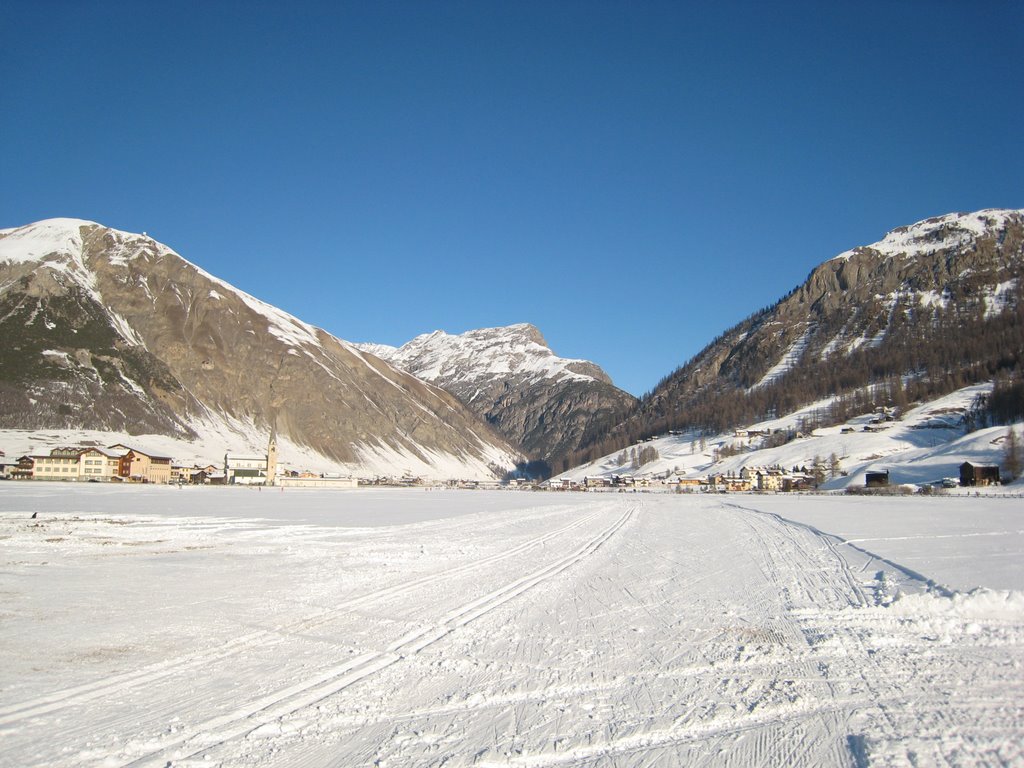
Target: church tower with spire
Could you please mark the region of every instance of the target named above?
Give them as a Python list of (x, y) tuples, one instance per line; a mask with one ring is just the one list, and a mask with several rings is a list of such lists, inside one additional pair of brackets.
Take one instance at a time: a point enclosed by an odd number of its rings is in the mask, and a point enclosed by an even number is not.
[(277, 454), (276, 425), (271, 431), (268, 445), (267, 456), (267, 468), (265, 485), (270, 486), (276, 485), (276, 472), (278, 459)]

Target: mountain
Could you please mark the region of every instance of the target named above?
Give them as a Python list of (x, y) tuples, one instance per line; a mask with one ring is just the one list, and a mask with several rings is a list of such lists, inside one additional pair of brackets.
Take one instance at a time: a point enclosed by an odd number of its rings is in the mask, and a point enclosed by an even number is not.
[(235, 433), (252, 445), (254, 434), (263, 442), (273, 427), (290, 442), (309, 449), (356, 473), (422, 474), (437, 477), (490, 476), (492, 466), (511, 467), (515, 451), (449, 394), (215, 278), (148, 236), (117, 231), (86, 220), (54, 219), (0, 232), (0, 387), (0, 427), (99, 430), (171, 436), (195, 441), (210, 433)]
[(592, 441), (628, 414), (635, 405), (635, 398), (614, 386), (604, 370), (589, 361), (560, 358), (553, 353), (538, 329), (528, 323), (504, 327), (480, 329), (457, 335), (437, 331), (422, 335), (397, 348), (380, 345), (361, 345), (362, 350), (374, 353), (412, 374), (447, 390), (529, 456), (545, 461), (575, 450), (581, 443)]
[(834, 421), (869, 405), (902, 405), (952, 392), (959, 387), (1005, 375), (1019, 376), (1024, 348), (1024, 210), (985, 210), (944, 215), (894, 230), (877, 242), (845, 252), (819, 265), (802, 284), (772, 306), (757, 312), (727, 331), (645, 396), (640, 408), (601, 444), (593, 443), (573, 457), (575, 464), (621, 448), (639, 437), (660, 434), (671, 429), (696, 429), (708, 434), (782, 415), (822, 399), (832, 400), (825, 418)]

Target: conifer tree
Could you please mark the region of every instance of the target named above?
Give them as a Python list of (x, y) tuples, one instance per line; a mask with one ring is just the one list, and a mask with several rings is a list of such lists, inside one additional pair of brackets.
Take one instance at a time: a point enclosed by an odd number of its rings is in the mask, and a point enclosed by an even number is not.
[(1008, 430), (1004, 443), (1004, 467), (1011, 480), (1013, 480), (1020, 476), (1022, 462), (1021, 449), (1016, 436), (1014, 428), (1011, 426)]

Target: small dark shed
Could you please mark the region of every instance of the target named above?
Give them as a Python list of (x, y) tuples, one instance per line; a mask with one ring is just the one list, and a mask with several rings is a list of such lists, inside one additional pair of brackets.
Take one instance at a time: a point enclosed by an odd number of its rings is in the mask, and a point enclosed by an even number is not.
[(865, 478), (865, 484), (867, 488), (880, 487), (885, 487), (889, 485), (889, 470), (884, 470), (880, 471), (867, 472)]
[(1000, 483), (1000, 471), (998, 466), (975, 465), (970, 462), (964, 462), (960, 467), (960, 485), (966, 487), (983, 486), (994, 485)]

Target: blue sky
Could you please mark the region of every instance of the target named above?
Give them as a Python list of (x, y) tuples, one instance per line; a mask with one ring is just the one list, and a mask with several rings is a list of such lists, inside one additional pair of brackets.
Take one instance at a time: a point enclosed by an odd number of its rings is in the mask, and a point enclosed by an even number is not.
[(846, 249), (878, 239), (891, 228), (951, 211), (1024, 206), (1024, 68), (1021, 64), (1024, 3), (912, 1), (829, 3), (547, 2), (169, 3), (7, 1), (1, 13), (0, 228), (56, 216), (79, 217), (150, 235), (232, 284), (349, 340), (399, 344), (422, 332), (533, 322), (558, 354), (597, 361), (621, 387), (640, 395), (697, 352), (716, 335), (799, 284), (815, 265)]

